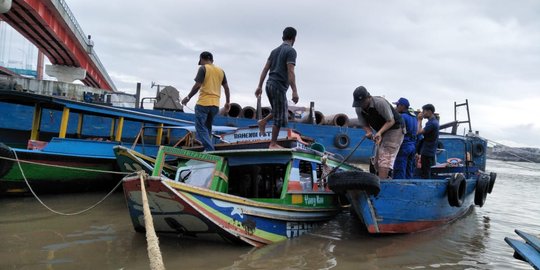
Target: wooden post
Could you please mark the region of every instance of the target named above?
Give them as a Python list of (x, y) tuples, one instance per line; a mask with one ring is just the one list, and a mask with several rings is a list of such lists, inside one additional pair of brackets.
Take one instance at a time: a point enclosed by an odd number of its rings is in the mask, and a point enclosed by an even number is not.
[(117, 119), (113, 118), (111, 124), (110, 132), (109, 136), (109, 140), (114, 140), (115, 130), (116, 124), (116, 120)]
[(135, 102), (135, 108), (139, 108), (139, 102), (141, 91), (141, 84), (142, 83), (138, 82), (136, 87)]
[(115, 141), (120, 142), (122, 137), (123, 126), (124, 122), (124, 117), (120, 117), (118, 122), (118, 126), (116, 130)]
[(68, 124), (69, 118), (70, 109), (66, 107), (64, 107), (63, 110), (60, 127), (59, 138), (65, 138), (66, 136)]
[(33, 117), (31, 134), (30, 139), (33, 140), (39, 140), (39, 134), (40, 126), (41, 122), (42, 110), (41, 106), (38, 104), (36, 104), (34, 109), (34, 113)]
[(81, 136), (82, 134), (83, 120), (84, 118), (82, 113), (80, 113), (78, 119), (77, 134), (76, 134), (79, 139), (83, 136)]
[(309, 115), (308, 122), (312, 124), (316, 124), (315, 112), (314, 107), (314, 103), (313, 101), (311, 102), (310, 103)]
[(156, 145), (161, 145), (163, 129), (163, 123), (161, 123), (157, 129), (156, 134)]
[(256, 119), (258, 120), (262, 119), (262, 112), (261, 101), (261, 97), (259, 97), (261, 96), (257, 97)]

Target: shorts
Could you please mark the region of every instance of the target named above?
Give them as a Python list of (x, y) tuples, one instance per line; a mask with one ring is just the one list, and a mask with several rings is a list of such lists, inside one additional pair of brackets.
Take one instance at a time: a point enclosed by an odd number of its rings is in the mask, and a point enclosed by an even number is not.
[(270, 102), (272, 109), (273, 125), (279, 127), (286, 127), (288, 124), (288, 106), (286, 94), (287, 90), (280, 86), (276, 83), (271, 81), (267, 81), (266, 86), (266, 93)]
[(377, 169), (380, 168), (385, 168), (389, 169), (393, 168), (395, 160), (399, 151), (401, 144), (403, 140), (404, 136), (403, 132), (401, 128), (387, 130), (382, 136), (382, 139), (380, 144), (377, 148), (376, 156), (375, 157)]

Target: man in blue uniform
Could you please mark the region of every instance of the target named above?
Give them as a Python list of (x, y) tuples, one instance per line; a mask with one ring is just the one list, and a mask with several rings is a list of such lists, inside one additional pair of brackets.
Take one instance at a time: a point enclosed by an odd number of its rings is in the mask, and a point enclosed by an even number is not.
[(415, 167), (415, 161), (417, 130), (418, 126), (416, 116), (409, 111), (410, 104), (408, 100), (402, 97), (396, 103), (396, 111), (400, 113), (404, 121), (406, 129), (406, 132), (395, 161), (393, 169), (393, 179), (412, 179)]
[[(436, 159), (435, 160), (438, 143), (439, 131), (439, 123), (435, 115), (435, 107), (431, 104), (427, 104), (422, 107), (422, 112), (418, 114), (418, 130), (417, 134), (422, 134), (424, 138), (421, 147), (420, 151), (421, 159), (421, 177), (426, 179), (431, 177), (431, 166), (435, 165)], [(428, 120), (424, 128), (422, 128), (422, 119), (428, 119)]]

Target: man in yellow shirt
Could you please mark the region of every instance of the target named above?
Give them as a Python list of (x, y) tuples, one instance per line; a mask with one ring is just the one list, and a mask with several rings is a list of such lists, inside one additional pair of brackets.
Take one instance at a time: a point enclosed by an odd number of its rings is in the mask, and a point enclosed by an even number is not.
[(186, 105), (193, 96), (200, 90), (199, 98), (195, 107), (195, 125), (197, 138), (203, 145), (205, 151), (213, 151), (214, 149), (211, 136), (213, 119), (219, 110), (221, 86), (223, 86), (226, 98), (225, 108), (225, 112), (228, 112), (230, 108), (230, 93), (225, 74), (221, 68), (213, 64), (213, 55), (209, 52), (205, 51), (200, 54), (199, 66), (200, 65), (198, 72), (195, 78), (195, 82), (189, 94), (182, 100), (182, 104)]

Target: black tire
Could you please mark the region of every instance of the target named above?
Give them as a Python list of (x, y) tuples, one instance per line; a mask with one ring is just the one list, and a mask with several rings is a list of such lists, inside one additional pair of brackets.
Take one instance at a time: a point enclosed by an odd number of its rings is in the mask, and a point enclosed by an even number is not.
[(495, 172), (491, 172), (490, 175), (489, 187), (488, 188), (488, 192), (490, 195), (492, 191), (497, 177), (497, 174)]
[(449, 180), (447, 188), (448, 203), (449, 201), (450, 206), (456, 207), (460, 207), (463, 203), (464, 197), (465, 197), (466, 185), (465, 177), (460, 173), (456, 173), (452, 175), (452, 176)]
[(487, 195), (490, 182), (490, 179), (488, 175), (484, 174), (483, 174), (478, 177), (475, 190), (475, 195), (474, 202), (477, 206), (481, 207), (484, 205)]
[(350, 139), (348, 135), (343, 133), (340, 133), (336, 135), (334, 139), (334, 144), (337, 148), (342, 149), (343, 149), (347, 148), (350, 144)]
[(477, 143), (473, 143), (472, 147), (472, 151), (474, 156), (477, 157), (484, 155), (485, 151), (485, 147), (484, 144), (480, 142), (475, 142)]
[(380, 191), (380, 182), (379, 177), (375, 175), (367, 172), (359, 171), (345, 171), (339, 172), (333, 174), (329, 176), (328, 182), (329, 188), (335, 192), (341, 192), (349, 190), (364, 190), (369, 195), (377, 195)]
[[(2, 159), (0, 159), (0, 177), (4, 176), (10, 171), (12, 167), (14, 162), (10, 160)], [(0, 143), (0, 157), (2, 157), (14, 159), (14, 155), (11, 149), (6, 145), (2, 143)]]

